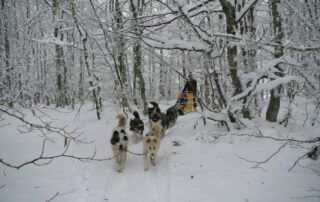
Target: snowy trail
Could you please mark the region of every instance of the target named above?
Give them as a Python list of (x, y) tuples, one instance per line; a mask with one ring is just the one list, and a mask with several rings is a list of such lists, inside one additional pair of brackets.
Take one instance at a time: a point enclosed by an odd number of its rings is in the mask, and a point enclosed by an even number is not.
[(155, 172), (153, 176), (152, 177), (154, 178), (156, 187), (157, 188), (156, 193), (158, 193), (158, 201), (156, 202), (170, 202), (170, 187), (171, 189), (170, 176), (171, 172), (170, 171), (170, 159), (171, 155), (170, 151), (168, 152), (164, 152), (162, 158), (158, 159), (158, 164), (155, 170)]
[[(101, 201), (110, 201), (114, 202), (127, 201), (139, 201), (166, 202), (170, 202), (170, 164), (170, 151), (165, 150), (160, 148), (156, 166), (151, 166), (148, 171), (144, 171), (143, 166), (143, 157), (134, 155), (128, 153), (128, 157), (124, 171), (118, 174), (113, 166), (107, 178), (106, 186)], [(142, 148), (142, 142), (136, 145), (132, 144), (130, 145), (132, 149)], [(166, 147), (165, 144), (161, 146)]]
[[(297, 166), (291, 173), (286, 171), (300, 154), (295, 150), (289, 148), (265, 165), (266, 173), (259, 169), (250, 169), (251, 164), (236, 157), (235, 154), (254, 160), (263, 160), (278, 148), (278, 144), (268, 141), (251, 139), (230, 135), (213, 142), (212, 136), (219, 135), (219, 131), (225, 130), (212, 121), (204, 125), (199, 112), (192, 112), (178, 118), (177, 124), (167, 132), (161, 143), (156, 164), (146, 172), (143, 165), (143, 157), (128, 153), (127, 161), (122, 174), (116, 171), (114, 159), (109, 161), (84, 163), (79, 161), (64, 158), (54, 160), (50, 165), (38, 167), (30, 165), (18, 171), (10, 169), (5, 170), (6, 176), (0, 174), (0, 201), (12, 202), (21, 201), (45, 201), (59, 193), (53, 200), (59, 202), (71, 201), (82, 202), (96, 201), (107, 202), (182, 202), (241, 201), (253, 201), (266, 202), (270, 201), (299, 202), (305, 201), (318, 202), (318, 198), (302, 198), (311, 194), (320, 195), (315, 191), (307, 191), (320, 189), (319, 180), (312, 171)], [(112, 157), (113, 153), (110, 144), (110, 134), (116, 123), (115, 115), (119, 112), (111, 105), (107, 107), (109, 116), (98, 122), (93, 112), (84, 108), (79, 120), (73, 121), (74, 113), (61, 113), (54, 111), (47, 111), (53, 117), (62, 117), (53, 124), (60, 125), (68, 124), (70, 128), (79, 127), (84, 133), (84, 137), (95, 142), (91, 144), (78, 146), (73, 145), (69, 153), (81, 156), (89, 156), (97, 149), (97, 158), (105, 158)], [(20, 160), (29, 159), (37, 155), (36, 144), (41, 148), (41, 142), (37, 136), (28, 135), (20, 136), (13, 124), (5, 128), (0, 128), (0, 133), (5, 144), (0, 144), (0, 154), (9, 160), (14, 159)], [(142, 154), (142, 142), (135, 144), (130, 141), (129, 148), (130, 152)], [(319, 169), (319, 161), (306, 161), (302, 163)], [(275, 130), (267, 125), (264, 133), (274, 134)], [(57, 144), (53, 144), (49, 151), (54, 153)], [(304, 130), (300, 133), (305, 135)], [(17, 149), (12, 150), (13, 146)]]
[(115, 176), (115, 172), (111, 171), (108, 176), (107, 179), (107, 181), (104, 193), (103, 192), (102, 200), (100, 201), (105, 201), (109, 200), (108, 198), (108, 194), (111, 190), (111, 186), (112, 187)]

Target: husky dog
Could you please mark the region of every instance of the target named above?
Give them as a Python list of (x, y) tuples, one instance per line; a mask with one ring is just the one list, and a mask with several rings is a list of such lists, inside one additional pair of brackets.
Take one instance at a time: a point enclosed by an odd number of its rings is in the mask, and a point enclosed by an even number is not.
[(125, 131), (125, 128), (127, 121), (126, 115), (120, 114), (115, 118), (119, 119), (119, 121), (117, 127), (113, 129), (112, 137), (110, 143), (111, 141), (112, 148), (115, 156), (117, 169), (118, 172), (122, 172), (124, 167), (127, 156), (128, 141), (128, 137)]
[(150, 103), (152, 106), (148, 108), (148, 113), (150, 124), (151, 126), (156, 123), (160, 123), (162, 127), (161, 136), (161, 138), (163, 138), (167, 129), (172, 127), (176, 124), (178, 116), (178, 111), (176, 107), (177, 106), (173, 106), (169, 108), (168, 107), (166, 114), (162, 113), (160, 109), (158, 104), (155, 102), (150, 102)]
[(142, 120), (141, 120), (138, 112), (136, 111), (134, 111), (133, 114), (135, 118), (134, 119), (130, 119), (130, 124), (129, 122), (130, 127), (130, 131), (134, 132), (133, 133), (133, 142), (137, 144), (139, 141), (143, 139), (144, 124)]
[(158, 103), (154, 102), (149, 102), (151, 105), (148, 106), (148, 114), (149, 120), (151, 116), (156, 113), (161, 113), (160, 107), (159, 107)]
[(158, 149), (159, 149), (160, 145), (161, 138), (160, 137), (162, 129), (162, 126), (158, 123), (156, 123), (152, 125), (150, 130), (149, 133), (145, 135), (143, 142), (143, 146), (144, 164), (144, 169), (146, 172), (149, 168), (149, 164), (151, 163), (154, 167), (155, 165), (155, 161)]

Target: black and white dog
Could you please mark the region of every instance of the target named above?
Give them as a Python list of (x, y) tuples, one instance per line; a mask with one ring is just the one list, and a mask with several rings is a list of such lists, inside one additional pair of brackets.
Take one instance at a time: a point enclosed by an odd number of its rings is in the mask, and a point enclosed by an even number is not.
[(122, 114), (117, 115), (117, 119), (119, 119), (118, 125), (113, 130), (112, 136), (110, 141), (111, 143), (115, 158), (116, 162), (117, 170), (118, 172), (122, 172), (126, 161), (127, 155), (128, 141), (128, 137), (125, 131), (126, 124), (127, 120), (126, 116)]
[(149, 106), (148, 111), (148, 115), (151, 126), (156, 123), (160, 123), (162, 127), (161, 136), (161, 138), (163, 138), (166, 130), (172, 127), (176, 124), (178, 116), (178, 111), (176, 107), (177, 106), (173, 106), (169, 108), (168, 108), (165, 114), (161, 112), (159, 105), (155, 102), (150, 102), (151, 106)]
[(130, 119), (130, 124), (129, 122), (130, 127), (130, 131), (134, 132), (133, 133), (133, 142), (137, 144), (137, 143), (143, 139), (144, 124), (142, 120), (141, 120), (138, 112), (136, 111), (134, 111), (133, 114), (135, 118), (134, 119)]

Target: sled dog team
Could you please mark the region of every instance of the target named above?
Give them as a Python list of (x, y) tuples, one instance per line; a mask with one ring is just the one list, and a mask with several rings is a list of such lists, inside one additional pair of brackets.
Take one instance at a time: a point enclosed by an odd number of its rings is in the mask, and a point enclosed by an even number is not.
[[(178, 111), (175, 105), (167, 109), (166, 113), (162, 113), (159, 106), (156, 102), (150, 102), (151, 106), (149, 106), (148, 111), (148, 116), (150, 124), (150, 129), (147, 134), (143, 137), (144, 125), (143, 120), (141, 120), (137, 111), (133, 111), (134, 119), (131, 119), (129, 125), (130, 129), (133, 133), (132, 138), (134, 143), (138, 143), (139, 141), (143, 140), (143, 147), (144, 169), (146, 172), (149, 168), (149, 166), (151, 163), (154, 167), (156, 163), (156, 158), (158, 149), (159, 149), (161, 140), (164, 136), (166, 130), (172, 127), (176, 124), (178, 116)], [(126, 130), (127, 119), (125, 115), (120, 114), (116, 117), (118, 120), (118, 125), (114, 128), (112, 132), (111, 143), (115, 158), (116, 164), (116, 168), (118, 172), (122, 172), (126, 161), (128, 148), (128, 136)]]

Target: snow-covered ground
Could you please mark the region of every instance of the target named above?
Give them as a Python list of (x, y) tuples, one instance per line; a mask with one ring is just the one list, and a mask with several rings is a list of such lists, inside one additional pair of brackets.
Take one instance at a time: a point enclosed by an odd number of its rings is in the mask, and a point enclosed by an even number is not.
[[(143, 157), (129, 154), (124, 171), (120, 173), (116, 172), (113, 160), (86, 162), (81, 162), (75, 159), (63, 158), (54, 159), (50, 164), (43, 166), (28, 165), (18, 170), (0, 165), (0, 202), (22, 202), (65, 201), (94, 202), (99, 201), (122, 202), (219, 202), (265, 202), (320, 201), (320, 175), (316, 173), (320, 167), (319, 161), (304, 159), (290, 173), (288, 170), (299, 156), (308, 149), (287, 145), (281, 152), (269, 161), (256, 168), (252, 168), (255, 164), (239, 158), (242, 157), (248, 160), (263, 161), (276, 151), (281, 146), (281, 142), (245, 136), (228, 135), (215, 139), (214, 137), (225, 133), (225, 128), (218, 125), (210, 120), (204, 125), (199, 112), (192, 112), (178, 118), (177, 125), (168, 130), (159, 150), (157, 165), (145, 173), (143, 166)], [(40, 109), (52, 118), (52, 125), (61, 126), (68, 125), (68, 129), (79, 127), (78, 132), (82, 131), (86, 141), (94, 141), (90, 144), (71, 144), (69, 154), (83, 157), (92, 155), (96, 148), (96, 158), (107, 158), (113, 156), (110, 144), (111, 132), (116, 123), (117, 108), (111, 104), (105, 104), (103, 119), (98, 121), (93, 110), (89, 110), (92, 105), (85, 105), (81, 110), (80, 117), (74, 121), (76, 111), (45, 109)], [(17, 129), (22, 123), (2, 115), (10, 125), (0, 128), (0, 158), (14, 165), (19, 164), (39, 156), (42, 148), (42, 139), (41, 134), (35, 133), (19, 133)], [(298, 126), (287, 128), (256, 120), (256, 125), (264, 135), (284, 138), (291, 137), (299, 139), (308, 139), (317, 135), (317, 129), (306, 129)], [(45, 153), (47, 155), (55, 154), (63, 149), (63, 139), (52, 134)], [(136, 153), (142, 153), (142, 143), (135, 144), (130, 141), (129, 150)], [(254, 128), (238, 132), (239, 134), (250, 133)], [(160, 108), (165, 109), (171, 104), (164, 103)], [(32, 120), (32, 113), (28, 110), (28, 118)], [(145, 125), (148, 119), (144, 118)], [(178, 141), (179, 145), (173, 144)]]

